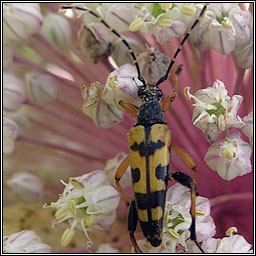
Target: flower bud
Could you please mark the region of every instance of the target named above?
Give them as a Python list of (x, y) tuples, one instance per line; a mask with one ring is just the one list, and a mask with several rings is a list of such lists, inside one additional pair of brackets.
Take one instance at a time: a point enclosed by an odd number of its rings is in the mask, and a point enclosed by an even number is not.
[(39, 32), (42, 24), (43, 18), (40, 9), (40, 5), (37, 3), (5, 3), (3, 6), (3, 25), (4, 41), (7, 42), (11, 40), (16, 40), (27, 39), (32, 33)]
[(15, 122), (14, 122), (4, 115), (3, 118), (3, 152), (4, 154), (8, 154), (12, 153), (14, 149), (14, 145), (15, 141), (18, 136), (18, 128)]
[(28, 230), (23, 230), (23, 231), (16, 233), (12, 234), (9, 236), (5, 236), (3, 239), (3, 252), (11, 254), (11, 253), (15, 253), (19, 254), (23, 253), (27, 254), (38, 253), (51, 253), (51, 247), (47, 245), (42, 243), (40, 238), (39, 238), (35, 232)]
[(41, 200), (40, 199), (44, 196), (43, 186), (42, 182), (35, 176), (29, 173), (23, 172), (19, 172), (15, 174), (7, 181), (7, 184), (11, 187), (13, 192), (20, 198), (24, 201), (28, 202)]
[(44, 19), (43, 24), (41, 29), (41, 33), (51, 42), (55, 45), (61, 48), (63, 48), (70, 43), (71, 33), (71, 29), (70, 24), (67, 20), (66, 18), (61, 15), (50, 13)]
[(241, 139), (241, 134), (238, 132), (232, 132), (227, 135), (223, 140), (218, 141), (214, 143), (209, 147), (204, 159), (206, 163), (211, 169), (215, 171), (225, 180), (231, 180), (237, 177), (237, 176), (241, 176), (251, 172), (251, 164), (250, 159), (252, 151), (250, 145)]
[(103, 128), (107, 128), (116, 123), (120, 122), (123, 118), (123, 112), (116, 107), (116, 106), (111, 105), (106, 102), (105, 101), (102, 96), (103, 89), (103, 85), (98, 82), (97, 82), (90, 84), (89, 88), (83, 86), (81, 90), (82, 90), (82, 95), (84, 99), (83, 111), (85, 115), (92, 119), (95, 124), (99, 127)]
[(5, 73), (4, 71), (3, 76), (3, 106), (4, 110), (9, 111), (16, 111), (20, 108), (26, 97), (25, 96), (24, 85), (23, 81), (18, 78), (14, 75), (10, 73)]
[(34, 101), (40, 104), (47, 104), (56, 99), (58, 90), (58, 82), (53, 77), (49, 75), (31, 72), (26, 74), (25, 78), (26, 84), (26, 91), (28, 96)]
[(19, 133), (21, 134), (25, 134), (31, 127), (31, 123), (28, 117), (20, 111), (18, 112), (12, 112), (8, 113), (8, 117), (13, 121), (15, 122), (18, 127)]

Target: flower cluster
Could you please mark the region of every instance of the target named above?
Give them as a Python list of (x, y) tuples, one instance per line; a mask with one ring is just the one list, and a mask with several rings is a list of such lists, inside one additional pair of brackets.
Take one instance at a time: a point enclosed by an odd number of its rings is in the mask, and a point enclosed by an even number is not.
[(120, 198), (119, 192), (110, 185), (107, 177), (103, 171), (95, 170), (95, 171), (82, 175), (82, 176), (69, 179), (69, 183), (62, 182), (65, 186), (65, 188), (59, 199), (55, 202), (46, 207), (50, 207), (56, 210), (55, 215), (55, 219), (53, 222), (53, 226), (58, 223), (68, 220), (71, 226), (65, 230), (62, 236), (61, 241), (62, 246), (67, 246), (72, 240), (75, 233), (74, 229), (77, 228), (83, 230), (88, 240), (87, 246), (90, 246), (92, 242), (86, 230), (91, 230), (92, 228), (109, 229), (114, 222), (116, 217), (116, 211)]
[[(194, 105), (192, 121), (195, 126), (202, 131), (207, 141), (212, 144), (208, 149), (204, 159), (208, 166), (219, 174), (224, 180), (230, 180), (248, 173), (252, 171), (251, 163), (250, 159), (252, 151), (252, 122), (248, 121), (252, 118), (252, 113), (241, 119), (237, 114), (239, 108), (243, 100), (243, 97), (239, 95), (234, 95), (231, 99), (228, 95), (223, 82), (216, 80), (212, 86), (198, 91), (193, 95), (189, 93), (189, 87), (185, 88), (184, 92), (187, 99), (194, 99)], [(240, 133), (237, 131), (230, 131), (231, 128), (238, 128), (243, 131), (249, 138), (251, 145), (243, 140)], [(228, 132), (224, 139), (217, 141), (217, 137), (228, 129)], [(242, 121), (248, 119), (247, 123)]]
[[(204, 5), (200, 3), (132, 3), (120, 5), (118, 4), (73, 4), (76, 6), (89, 8), (104, 18), (111, 27), (115, 28), (118, 23), (118, 31), (121, 33), (128, 31), (134, 32), (139, 31), (146, 34), (154, 35), (157, 41), (162, 44), (168, 43), (173, 38), (179, 37), (185, 34), (190, 28), (195, 19), (198, 17)], [(202, 20), (192, 33), (191, 37), (192, 41), (198, 49), (204, 51), (211, 48), (223, 55), (233, 53), (239, 65), (244, 68), (252, 67), (253, 62), (252, 55), (252, 22), (249, 10), (243, 10), (237, 3), (210, 3)], [(97, 38), (101, 41), (112, 42), (116, 40), (116, 36), (111, 33), (93, 17), (84, 15), (84, 24), (92, 30)]]

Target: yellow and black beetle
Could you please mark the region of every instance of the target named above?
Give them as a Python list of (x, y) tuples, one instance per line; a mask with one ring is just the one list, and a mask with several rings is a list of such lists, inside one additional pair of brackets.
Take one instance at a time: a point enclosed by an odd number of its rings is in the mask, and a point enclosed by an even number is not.
[[(130, 164), (131, 169), (134, 193), (134, 197), (131, 201), (129, 206), (128, 223), (128, 229), (132, 243), (136, 253), (141, 252), (134, 236), (136, 230), (137, 222), (139, 221), (143, 234), (151, 245), (155, 247), (159, 246), (162, 241), (162, 230), (164, 214), (167, 185), (169, 179), (174, 180), (189, 188), (191, 192), (191, 206), (190, 213), (192, 218), (192, 222), (190, 228), (190, 237), (196, 244), (201, 251), (204, 252), (196, 240), (195, 222), (196, 210), (195, 206), (196, 200), (196, 186), (197, 168), (192, 157), (182, 149), (176, 146), (171, 146), (171, 132), (164, 120), (164, 112), (168, 109), (175, 98), (178, 90), (177, 77), (181, 70), (180, 66), (175, 73), (175, 87), (170, 94), (163, 101), (161, 106), (160, 101), (162, 97), (162, 92), (159, 87), (162, 82), (166, 80), (178, 54), (193, 29), (199, 22), (206, 10), (208, 4), (205, 4), (198, 17), (184, 37), (179, 47), (175, 53), (164, 76), (159, 79), (156, 85), (148, 85), (141, 74), (136, 56), (125, 39), (114, 29), (109, 26), (102, 18), (92, 11), (83, 7), (73, 6), (63, 6), (62, 9), (74, 9), (89, 13), (95, 17), (106, 27), (119, 38), (128, 49), (132, 57), (138, 73), (138, 79), (143, 83), (138, 89), (138, 96), (142, 99), (142, 104), (139, 109), (135, 106), (131, 104), (123, 102), (119, 102), (123, 109), (137, 119), (136, 124), (128, 131), (128, 143), (130, 148), (130, 152), (128, 157), (124, 159), (117, 170), (115, 177), (117, 186), (122, 196), (127, 202), (129, 201), (120, 185), (119, 181), (124, 174)], [(194, 181), (186, 174), (181, 172), (169, 173), (169, 165), (171, 157), (171, 150), (174, 150), (195, 173)]]

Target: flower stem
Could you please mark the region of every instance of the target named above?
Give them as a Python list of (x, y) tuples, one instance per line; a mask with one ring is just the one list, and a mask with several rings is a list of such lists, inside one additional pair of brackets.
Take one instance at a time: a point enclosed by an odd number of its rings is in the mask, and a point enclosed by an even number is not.
[[(13, 59), (15, 63), (18, 63), (24, 65), (28, 67), (41, 73), (49, 75), (53, 77), (60, 82), (60, 84), (65, 86), (69, 88), (70, 89), (75, 89), (76, 92), (78, 87), (79, 88), (80, 88), (80, 84), (79, 84), (74, 81), (69, 80), (58, 76), (52, 73), (43, 67), (34, 62), (27, 59), (15, 53), (14, 52)], [(80, 92), (79, 93), (80, 95)]]
[(216, 206), (220, 204), (224, 203), (228, 201), (235, 200), (252, 199), (253, 199), (253, 194), (251, 193), (232, 193), (234, 194), (229, 194), (223, 195), (210, 199), (211, 206)]
[(104, 161), (102, 158), (91, 156), (85, 153), (75, 150), (68, 148), (64, 146), (49, 142), (29, 137), (23, 135), (19, 135), (17, 138), (17, 141), (20, 141), (40, 146), (46, 147), (50, 149), (56, 150), (60, 150), (61, 151), (75, 156), (80, 157), (89, 161), (94, 161), (92, 160), (100, 161), (100, 162)]
[(65, 68), (73, 72), (81, 78), (85, 83), (89, 83), (90, 82), (87, 75), (84, 75), (89, 73), (85, 72), (82, 70), (76, 65), (56, 47), (47, 40), (43, 35), (39, 33), (35, 33), (33, 36), (40, 44), (44, 46), (44, 48), (48, 50), (49, 54), (50, 53), (58, 59), (61, 64), (64, 64)]

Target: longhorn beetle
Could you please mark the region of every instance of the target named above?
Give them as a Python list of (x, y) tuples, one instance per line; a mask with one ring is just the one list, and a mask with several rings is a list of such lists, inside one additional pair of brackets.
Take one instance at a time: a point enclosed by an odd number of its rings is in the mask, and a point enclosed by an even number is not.
[[(112, 28), (98, 15), (94, 12), (88, 9), (76, 6), (63, 6), (62, 9), (74, 9), (88, 13), (95, 17), (107, 28), (119, 38), (126, 47), (127, 47), (137, 69), (138, 77), (142, 84), (138, 89), (138, 96), (142, 99), (142, 104), (139, 108), (129, 103), (119, 102), (123, 109), (137, 119), (136, 124), (128, 131), (128, 143), (130, 148), (130, 152), (117, 169), (115, 177), (117, 186), (123, 198), (129, 202), (119, 182), (130, 164), (131, 168), (134, 196), (129, 205), (128, 224), (129, 235), (136, 253), (141, 252), (134, 235), (138, 220), (140, 224), (143, 234), (152, 246), (156, 247), (160, 245), (162, 241), (162, 228), (164, 216), (165, 202), (168, 179), (174, 180), (189, 188), (191, 193), (191, 206), (190, 213), (192, 218), (192, 222), (190, 228), (190, 239), (195, 242), (201, 252), (205, 253), (198, 243), (196, 239), (195, 221), (196, 215), (196, 186), (197, 168), (192, 157), (182, 149), (176, 146), (171, 146), (171, 132), (164, 120), (164, 113), (170, 106), (177, 94), (178, 86), (177, 82), (181, 67), (178, 68), (174, 75), (175, 81), (175, 87), (167, 97), (162, 101), (162, 105), (159, 104), (162, 97), (162, 92), (159, 86), (163, 81), (167, 80), (170, 71), (184, 43), (188, 38), (191, 32), (199, 22), (206, 10), (208, 4), (205, 4), (198, 17), (185, 35), (180, 45), (176, 51), (170, 63), (165, 75), (159, 79), (155, 85), (148, 85), (141, 74), (137, 59), (133, 51), (127, 42), (116, 30)], [(174, 150), (181, 157), (188, 167), (194, 171), (194, 180), (184, 173), (181, 172), (169, 173), (169, 166), (171, 155), (171, 150)]]

